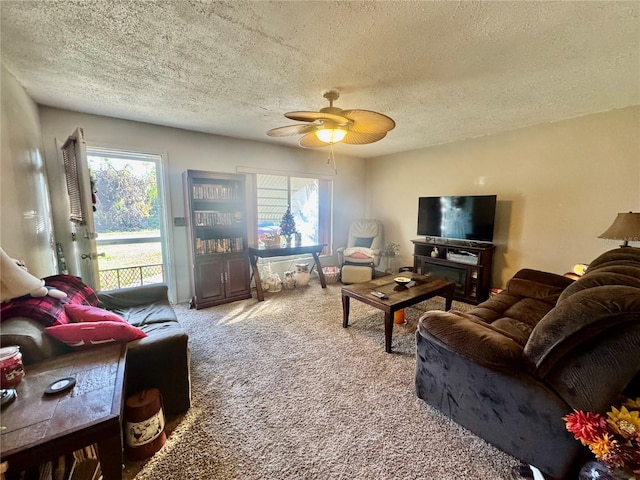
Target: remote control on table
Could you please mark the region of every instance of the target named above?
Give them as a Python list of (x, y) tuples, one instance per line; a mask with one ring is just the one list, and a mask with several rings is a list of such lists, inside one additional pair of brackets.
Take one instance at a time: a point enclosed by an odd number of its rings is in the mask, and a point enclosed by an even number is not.
[(388, 296), (387, 296), (381, 292), (377, 291), (372, 291), (371, 294), (372, 295), (378, 298), (383, 299), (388, 299)]

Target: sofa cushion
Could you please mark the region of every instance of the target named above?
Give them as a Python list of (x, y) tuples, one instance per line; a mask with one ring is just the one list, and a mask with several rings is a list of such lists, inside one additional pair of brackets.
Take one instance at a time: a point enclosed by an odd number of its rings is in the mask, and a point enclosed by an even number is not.
[(146, 326), (171, 322), (177, 323), (177, 318), (173, 309), (167, 300), (160, 300), (149, 304), (132, 307), (111, 308), (110, 311), (123, 318), (131, 325), (145, 329)]
[(563, 302), (577, 292), (595, 287), (609, 285), (628, 285), (640, 288), (640, 264), (635, 265), (627, 265), (609, 266), (590, 271), (577, 281), (571, 285), (560, 295), (559, 302)]
[(127, 322), (123, 318), (107, 310), (101, 308), (88, 305), (84, 305), (66, 304), (64, 307), (66, 313), (71, 322), (79, 323), (80, 322), (97, 322), (104, 321)]
[(356, 247), (362, 247), (371, 248), (372, 243), (374, 238), (372, 237), (359, 237), (357, 238), (356, 238), (353, 246)]
[(513, 338), (503, 332), (471, 315), (456, 311), (429, 311), (420, 318), (418, 333), (426, 338), (432, 338), (465, 358), (494, 370), (513, 373), (521, 370), (522, 348)]
[(59, 325), (45, 328), (46, 332), (55, 338), (62, 341), (72, 347), (88, 347), (105, 343), (120, 342), (126, 342), (147, 337), (146, 333), (140, 329), (132, 326), (121, 320), (119, 321), (105, 321), (89, 322), (71, 323), (64, 325)]
[(574, 349), (610, 329), (623, 329), (626, 322), (637, 322), (640, 317), (640, 288), (626, 285), (603, 285), (580, 290), (561, 302), (541, 320), (533, 330), (524, 351), (528, 368), (532, 374), (542, 378), (566, 355)]
[(532, 329), (539, 320), (553, 308), (553, 304), (532, 298), (523, 297), (505, 290), (499, 294), (491, 297), (467, 313), (469, 315), (488, 324), (509, 337), (521, 346), (525, 346)]
[(627, 262), (635, 263), (636, 264), (640, 263), (640, 249), (631, 247), (627, 248), (618, 248), (605, 252), (591, 262), (590, 263), (587, 269), (587, 273), (596, 269), (604, 265), (617, 265), (624, 264)]

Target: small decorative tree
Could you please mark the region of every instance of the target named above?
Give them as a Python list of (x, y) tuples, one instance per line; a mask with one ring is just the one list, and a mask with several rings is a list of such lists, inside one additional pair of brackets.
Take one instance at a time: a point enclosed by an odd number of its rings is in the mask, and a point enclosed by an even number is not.
[(296, 234), (296, 230), (295, 221), (293, 215), (292, 215), (290, 206), (288, 206), (286, 211), (282, 218), (280, 226), (280, 234), (285, 236), (287, 240), (287, 244), (291, 242), (292, 235)]

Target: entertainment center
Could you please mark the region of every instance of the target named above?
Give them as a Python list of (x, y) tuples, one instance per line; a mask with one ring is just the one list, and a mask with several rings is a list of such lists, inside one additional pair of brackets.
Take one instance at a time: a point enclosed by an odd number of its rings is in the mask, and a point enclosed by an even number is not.
[(420, 239), (412, 240), (414, 247), (414, 272), (425, 275), (429, 274), (452, 281), (456, 284), (454, 299), (473, 304), (477, 304), (487, 299), (490, 293), (491, 285), (493, 257), (495, 246), (491, 244), (439, 239)]
[(414, 271), (424, 275), (429, 274), (449, 280), (455, 283), (454, 299), (469, 303), (476, 304), (488, 299), (491, 287), (493, 257), (496, 246), (492, 245), (497, 195), (466, 195), (464, 196), (444, 196), (422, 197), (418, 198), (418, 214), (417, 235), (423, 235), (424, 239), (411, 240), (414, 244)]

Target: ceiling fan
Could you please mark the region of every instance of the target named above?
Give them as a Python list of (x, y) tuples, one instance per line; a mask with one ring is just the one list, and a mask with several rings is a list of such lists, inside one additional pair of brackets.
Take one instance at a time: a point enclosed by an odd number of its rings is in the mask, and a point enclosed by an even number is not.
[(340, 142), (348, 144), (367, 144), (376, 142), (385, 137), (388, 131), (392, 130), (395, 126), (394, 120), (383, 114), (374, 111), (357, 109), (345, 110), (333, 106), (333, 102), (339, 98), (340, 93), (336, 90), (330, 90), (324, 93), (323, 97), (329, 101), (329, 107), (322, 108), (319, 112), (307, 111), (297, 111), (285, 113), (285, 117), (293, 120), (310, 123), (293, 125), (275, 128), (268, 131), (267, 135), (274, 137), (283, 137), (304, 134), (300, 140), (299, 145), (306, 148), (317, 148), (335, 144)]

